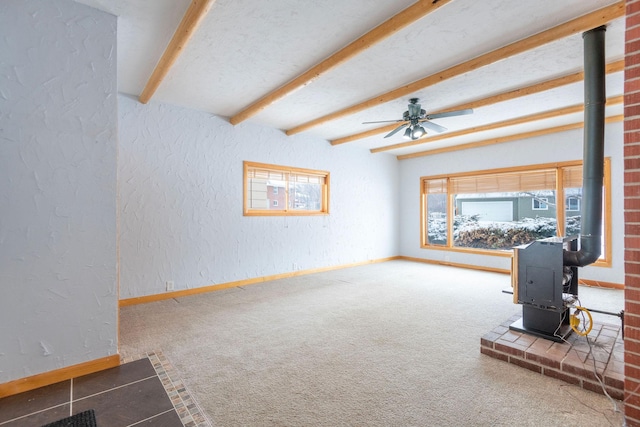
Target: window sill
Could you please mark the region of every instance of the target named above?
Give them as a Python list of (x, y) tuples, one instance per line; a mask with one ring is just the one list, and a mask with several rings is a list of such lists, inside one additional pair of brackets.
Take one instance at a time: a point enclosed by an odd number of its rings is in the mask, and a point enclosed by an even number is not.
[[(432, 245), (421, 245), (422, 249), (443, 251), (490, 256), (509, 258), (513, 258), (513, 250), (493, 250), (458, 247), (451, 247)], [(612, 267), (611, 260), (601, 259), (590, 265), (592, 266), (610, 268)]]

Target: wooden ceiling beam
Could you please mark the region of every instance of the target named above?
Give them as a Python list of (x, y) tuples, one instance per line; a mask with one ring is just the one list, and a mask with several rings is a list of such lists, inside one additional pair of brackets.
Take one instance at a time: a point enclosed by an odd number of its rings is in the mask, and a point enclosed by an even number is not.
[[(472, 109), (486, 106), (553, 89), (569, 84), (578, 82), (584, 80), (584, 72), (579, 72), (509, 91), (488, 97), (450, 107), (443, 111), (451, 111), (471, 108)], [(338, 145), (381, 134), (390, 132), (399, 125), (395, 123), (344, 137), (329, 141), (333, 145)], [(624, 60), (619, 60), (606, 65), (606, 74), (624, 71)], [(390, 150), (397, 148), (398, 144), (388, 146)], [(374, 150), (382, 151), (386, 151), (384, 146)], [(414, 144), (418, 141), (411, 141), (410, 144)]]
[(528, 51), (556, 40), (603, 25), (617, 18), (624, 16), (625, 10), (625, 1), (621, 1), (574, 19), (565, 23), (539, 33), (489, 52), (439, 72), (375, 97), (363, 102), (329, 114), (297, 126), (286, 131), (287, 136), (305, 131), (311, 128), (385, 103), (403, 97), (413, 94), (420, 90), (438, 83), (521, 53)]
[(259, 113), (273, 103), (282, 98), (311, 83), (325, 73), (366, 50), (375, 44), (385, 39), (418, 20), (452, 0), (420, 0), (405, 9), (321, 62), (279, 88), (269, 93), (230, 118), (230, 123), (236, 125)]
[[(584, 121), (575, 123), (548, 128), (500, 137), (496, 138), (492, 138), (480, 141), (435, 149), (397, 156), (397, 160), (402, 160), (433, 155), (438, 154), (481, 147), (508, 142), (519, 140), (555, 133), (582, 128), (584, 125)], [(609, 123), (620, 122), (624, 120), (624, 115), (609, 116), (605, 119), (605, 123)]]
[(179, 56), (214, 3), (216, 0), (192, 0), (172, 38), (151, 75), (145, 87), (139, 97), (139, 101), (144, 104), (148, 102), (164, 79)]
[[(583, 103), (578, 105), (570, 106), (538, 113), (480, 126), (470, 128), (413, 141), (409, 141), (388, 146), (371, 149), (371, 153), (376, 153), (439, 141), (469, 134), (532, 122), (574, 113), (582, 112), (585, 109)], [(614, 105), (623, 103), (623, 95), (611, 97), (606, 100), (607, 105)]]

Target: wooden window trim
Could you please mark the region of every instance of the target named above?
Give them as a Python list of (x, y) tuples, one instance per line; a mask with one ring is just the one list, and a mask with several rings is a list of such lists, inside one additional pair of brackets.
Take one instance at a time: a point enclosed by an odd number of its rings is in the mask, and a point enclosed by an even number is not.
[[(330, 177), (330, 173), (326, 171), (315, 170), (296, 167), (269, 164), (247, 161), (243, 161), (243, 216), (320, 216), (329, 215)], [(249, 180), (248, 178), (249, 170), (259, 169), (280, 172), (287, 175), (291, 174), (306, 175), (322, 177), (325, 180), (322, 186), (321, 203), (321, 209), (317, 211), (289, 209), (288, 204), (288, 187), (289, 181), (287, 177), (284, 191), (286, 199), (285, 205), (285, 209), (281, 210), (253, 209), (249, 209), (248, 202)]]
[[(530, 171), (549, 169), (557, 170), (556, 183), (556, 199), (561, 201), (564, 208), (564, 191), (563, 168), (574, 166), (582, 166), (582, 160), (531, 165), (447, 174), (420, 177), (420, 248), (425, 249), (495, 256), (500, 257), (513, 257), (513, 250), (495, 250), (459, 247), (453, 246), (453, 198), (452, 178)], [(425, 190), (425, 180), (447, 179), (447, 194), (448, 200), (447, 207), (448, 229), (448, 245), (434, 245), (428, 243), (426, 225), (426, 204), (427, 194)], [(603, 220), (604, 224), (603, 229), (604, 251), (603, 257), (591, 265), (602, 267), (612, 267), (612, 261), (611, 186), (611, 158), (607, 156), (604, 160), (604, 172), (603, 183), (604, 191), (603, 204), (604, 216)], [(564, 234), (564, 209), (556, 209), (557, 219), (557, 232)]]

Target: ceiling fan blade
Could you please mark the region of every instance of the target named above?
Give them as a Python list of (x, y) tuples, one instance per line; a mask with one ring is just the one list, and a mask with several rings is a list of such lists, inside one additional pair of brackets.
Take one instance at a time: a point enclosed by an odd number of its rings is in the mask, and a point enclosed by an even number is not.
[(473, 109), (464, 109), (462, 110), (452, 111), (439, 113), (431, 114), (426, 115), (426, 119), (436, 119), (440, 118), (471, 114), (473, 113)]
[(422, 119), (424, 120), (420, 120), (420, 122), (423, 126), (440, 133), (445, 131), (448, 129), (444, 127), (430, 121), (426, 119)]
[(401, 119), (399, 120), (394, 120), (378, 121), (374, 121), (362, 122), (362, 124), (367, 124), (384, 123), (394, 123), (406, 121)]
[(384, 138), (387, 138), (393, 135), (401, 130), (405, 128), (410, 124), (408, 123), (404, 123), (386, 135), (385, 136)]

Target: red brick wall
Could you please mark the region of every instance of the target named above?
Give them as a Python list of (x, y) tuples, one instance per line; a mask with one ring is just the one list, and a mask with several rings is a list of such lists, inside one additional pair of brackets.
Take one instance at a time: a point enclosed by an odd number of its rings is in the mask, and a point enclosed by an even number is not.
[(625, 74), (624, 101), (624, 170), (625, 260), (625, 411), (626, 425), (640, 427), (640, 209), (638, 203), (640, 199), (640, 0), (626, 0)]

